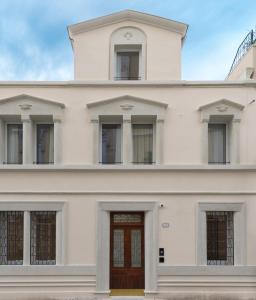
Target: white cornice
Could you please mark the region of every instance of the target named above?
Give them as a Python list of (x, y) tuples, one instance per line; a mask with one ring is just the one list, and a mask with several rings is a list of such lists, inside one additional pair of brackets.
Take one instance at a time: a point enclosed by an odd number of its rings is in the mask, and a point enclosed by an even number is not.
[(106, 99), (89, 103), (87, 105), (88, 108), (99, 106), (110, 103), (122, 100), (131, 100), (139, 102), (147, 103), (152, 104), (157, 106), (161, 106), (165, 108), (169, 107), (168, 106), (168, 104), (158, 101), (142, 98), (137, 97), (129, 95), (123, 95), (123, 96)]
[(185, 36), (187, 31), (188, 25), (180, 22), (175, 21), (161, 17), (148, 14), (136, 11), (130, 10), (124, 10), (119, 12), (104, 16), (93, 19), (76, 24), (68, 26), (68, 30), (70, 38), (77, 34), (95, 29), (109, 25), (125, 21), (132, 21), (141, 23), (161, 28), (174, 32), (181, 34), (182, 38), (186, 37)]
[(20, 172), (66, 172), (64, 171), (71, 172), (88, 172), (92, 171), (103, 172), (110, 172), (114, 171), (119, 172), (128, 172), (126, 171), (135, 172), (157, 172), (161, 171), (168, 172), (191, 172), (195, 171), (218, 172), (241, 172), (245, 171), (254, 172), (256, 171), (256, 165), (192, 165), (88, 165), (26, 165), (0, 165), (0, 172), (13, 172), (11, 171)]
[(205, 88), (220, 87), (251, 87), (256, 88), (256, 80), (232, 81), (224, 81), (226, 80), (218, 81), (197, 81), (175, 80), (147, 80), (129, 81), (95, 80), (72, 80), (70, 81), (0, 81), (0, 87), (36, 87), (67, 87), (65, 88), (74, 87), (136, 87), (190, 87), (201, 87)]

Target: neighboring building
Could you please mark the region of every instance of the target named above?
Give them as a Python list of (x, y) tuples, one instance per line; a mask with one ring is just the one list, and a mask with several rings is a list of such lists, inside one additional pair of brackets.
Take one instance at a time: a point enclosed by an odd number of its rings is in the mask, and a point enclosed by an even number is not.
[(0, 299), (88, 299), (106, 298), (110, 295), (144, 295), (149, 298), (192, 299), (214, 295), (216, 299), (256, 299), (256, 101), (256, 81), (243, 76), (251, 70), (249, 77), (255, 79), (254, 71), (256, 65), (254, 40), (235, 64), (227, 81), (181, 81), (181, 51), (187, 28), (185, 24), (155, 16), (128, 10), (67, 27), (74, 52), (75, 80), (66, 82), (0, 82), (0, 89), (0, 274)]

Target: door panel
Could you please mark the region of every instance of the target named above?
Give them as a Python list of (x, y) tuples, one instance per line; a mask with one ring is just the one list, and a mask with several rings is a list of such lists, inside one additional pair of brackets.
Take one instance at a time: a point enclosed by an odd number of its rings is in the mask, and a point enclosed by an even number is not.
[(110, 289), (144, 289), (144, 212), (129, 213), (125, 212), (123, 213), (117, 212), (119, 213), (111, 213), (111, 217), (110, 252)]

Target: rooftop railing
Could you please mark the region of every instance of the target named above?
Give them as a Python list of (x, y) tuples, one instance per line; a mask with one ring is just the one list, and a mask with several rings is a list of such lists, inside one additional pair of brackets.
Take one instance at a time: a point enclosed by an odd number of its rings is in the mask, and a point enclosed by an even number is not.
[(251, 47), (256, 41), (256, 31), (252, 30), (247, 34), (247, 35), (239, 46), (232, 64), (229, 72), (228, 75), (228, 77), (240, 61), (244, 55), (248, 52)]

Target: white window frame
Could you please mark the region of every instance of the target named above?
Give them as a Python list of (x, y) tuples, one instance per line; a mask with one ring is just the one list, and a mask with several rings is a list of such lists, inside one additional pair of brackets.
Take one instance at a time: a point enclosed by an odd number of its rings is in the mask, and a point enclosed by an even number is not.
[[(8, 202), (0, 202), (0, 211), (24, 211), (24, 223), (23, 254), (23, 264), (18, 266), (35, 266), (30, 264), (30, 211), (56, 211), (56, 265), (63, 265), (64, 261), (64, 251), (65, 247), (64, 232), (65, 203), (66, 202), (14, 202), (10, 201)], [(49, 265), (44, 265), (42, 266), (46, 267)], [(6, 267), (10, 267), (7, 264)], [(39, 267), (42, 265), (36, 265)], [(14, 265), (10, 265), (11, 267)]]
[[(4, 151), (5, 149), (4, 154), (4, 164), (7, 164), (8, 166), (8, 160), (7, 162), (8, 158), (8, 131), (7, 129), (8, 125), (16, 125), (14, 124), (21, 125), (22, 127), (22, 132), (23, 130), (23, 122), (19, 121), (15, 122), (16, 121), (10, 122), (8, 121), (4, 123)], [(22, 151), (24, 151), (23, 146), (23, 141), (24, 135), (22, 135)], [(22, 163), (17, 165), (23, 165), (23, 156), (22, 159)]]
[[(231, 158), (230, 153), (231, 135), (231, 131), (230, 126), (231, 120), (230, 122), (226, 121), (221, 121), (216, 120), (218, 121), (210, 121), (208, 124), (208, 129), (210, 124), (225, 124), (226, 126), (226, 164), (230, 164), (231, 163), (230, 158)], [(209, 148), (208, 150), (208, 164), (212, 165), (211, 164), (209, 161)], [(208, 138), (207, 142), (209, 145), (209, 135), (208, 133)]]
[(109, 125), (120, 125), (121, 134), (120, 139), (121, 139), (120, 142), (121, 147), (120, 152), (121, 153), (120, 160), (121, 160), (120, 163), (116, 163), (114, 164), (118, 164), (122, 165), (123, 163), (123, 124), (122, 122), (114, 121), (100, 121), (99, 132), (99, 143), (100, 147), (99, 148), (99, 163), (103, 165), (105, 165), (102, 162), (102, 125), (106, 124)]
[[(37, 125), (53, 125), (53, 136), (54, 140), (55, 138), (54, 122), (34, 122), (33, 131), (33, 163), (38, 165), (42, 165), (41, 164), (37, 164)], [(55, 155), (53, 155), (53, 163), (45, 164), (43, 165), (53, 165), (55, 163), (54, 158)], [(54, 144), (53, 149), (55, 145), (55, 141)]]
[(230, 211), (234, 212), (234, 266), (245, 265), (246, 263), (246, 247), (245, 238), (246, 234), (245, 227), (245, 207), (244, 203), (237, 202), (231, 203), (213, 202), (202, 202), (198, 204), (197, 231), (197, 265), (201, 265), (209, 267), (229, 267), (231, 266), (219, 265), (217, 266), (207, 265), (207, 234), (206, 211)]
[[(134, 52), (139, 53), (139, 67), (138, 65), (139, 70), (138, 75), (138, 79), (133, 79), (136, 80), (143, 80), (144, 78), (143, 66), (142, 59), (142, 45), (140, 44), (133, 44), (129, 45), (115, 45), (114, 48), (114, 58), (113, 62), (114, 66), (113, 65), (114, 74), (113, 79), (115, 80), (119, 80), (115, 78), (118, 72), (117, 67), (117, 53), (124, 52)], [(123, 81), (122, 79), (121, 81)]]
[(135, 161), (134, 160), (133, 155), (134, 155), (133, 150), (133, 125), (139, 124), (152, 125), (153, 127), (153, 143), (152, 148), (153, 146), (152, 152), (153, 150), (152, 160), (152, 164), (155, 164), (156, 162), (156, 122), (155, 120), (149, 121), (145, 121), (141, 120), (137, 119), (139, 120), (133, 121), (131, 122), (132, 140), (132, 145), (131, 149), (132, 153), (132, 161), (135, 166), (137, 164), (133, 162)]

